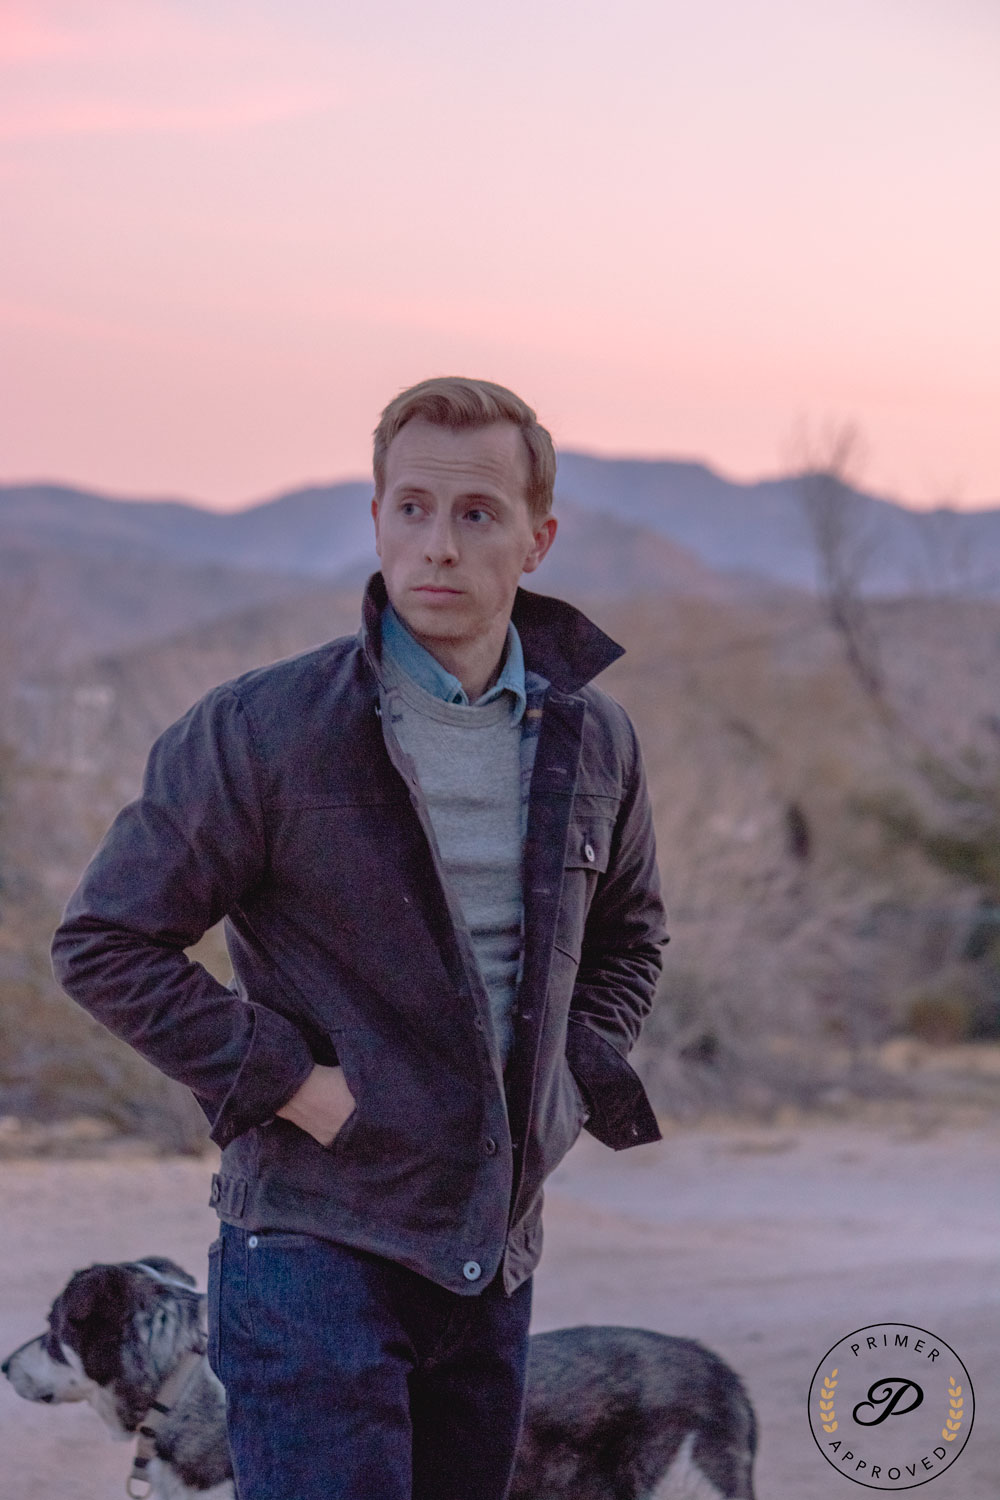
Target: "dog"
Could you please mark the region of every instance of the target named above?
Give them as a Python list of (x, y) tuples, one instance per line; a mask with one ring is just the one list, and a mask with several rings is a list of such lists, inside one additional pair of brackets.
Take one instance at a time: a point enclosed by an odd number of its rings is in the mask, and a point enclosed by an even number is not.
[[(584, 1326), (537, 1334), (530, 1339), (525, 1420), (509, 1500), (754, 1500), (752, 1469), (756, 1446), (756, 1423), (751, 1403), (736, 1373), (719, 1357), (697, 1342), (635, 1328)], [(89, 1401), (116, 1438), (137, 1441), (137, 1451), (126, 1488), (133, 1500), (236, 1500), (225, 1427), (225, 1394), (206, 1357), (204, 1300), (190, 1275), (170, 1259), (152, 1255), (141, 1261), (96, 1265), (76, 1273), (51, 1306), (47, 1331), (14, 1351), (1, 1366), (18, 1395), (37, 1402)]]

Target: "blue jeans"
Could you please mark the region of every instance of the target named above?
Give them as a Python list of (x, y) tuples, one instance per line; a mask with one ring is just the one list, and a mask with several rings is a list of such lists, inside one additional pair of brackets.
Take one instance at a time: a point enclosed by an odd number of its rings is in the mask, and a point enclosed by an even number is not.
[(253, 1234), (224, 1223), (209, 1253), (209, 1360), (227, 1391), (229, 1437), (239, 1500), (504, 1500), (508, 1490), (522, 1416), (531, 1296), (530, 1281), (507, 1298), (497, 1280), (477, 1296), (459, 1296), (392, 1262), (305, 1234), (263, 1231)]

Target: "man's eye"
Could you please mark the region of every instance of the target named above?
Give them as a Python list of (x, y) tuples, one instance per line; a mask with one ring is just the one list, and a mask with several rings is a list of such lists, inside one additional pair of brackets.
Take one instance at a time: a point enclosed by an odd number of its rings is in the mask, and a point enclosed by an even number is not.
[(466, 518), (474, 523), (480, 523), (489, 520), (489, 513), (480, 507), (474, 507), (466, 512)]
[(420, 508), (416, 502), (412, 501), (404, 501), (400, 507), (401, 513), (405, 516), (414, 516), (418, 514)]

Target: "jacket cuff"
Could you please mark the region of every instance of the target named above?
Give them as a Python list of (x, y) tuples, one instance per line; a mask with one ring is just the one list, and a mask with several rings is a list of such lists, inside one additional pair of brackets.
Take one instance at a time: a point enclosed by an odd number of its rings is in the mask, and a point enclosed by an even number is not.
[(260, 1005), (252, 1005), (253, 1026), (248, 1047), (233, 1083), (212, 1123), (211, 1139), (222, 1148), (250, 1129), (267, 1121), (287, 1102), (312, 1072), (315, 1062), (306, 1040), (294, 1025), (276, 1012)]
[(567, 1061), (590, 1110), (585, 1128), (605, 1145), (617, 1150), (661, 1140), (661, 1132), (641, 1080), (623, 1056), (605, 1039), (582, 1022), (570, 1019), (567, 1031), (566, 1053)]

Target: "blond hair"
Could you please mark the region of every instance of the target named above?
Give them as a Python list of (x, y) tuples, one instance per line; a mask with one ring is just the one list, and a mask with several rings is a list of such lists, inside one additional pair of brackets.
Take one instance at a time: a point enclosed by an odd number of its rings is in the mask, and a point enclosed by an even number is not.
[(384, 409), (374, 433), (373, 463), (376, 497), (381, 500), (385, 477), (386, 456), (391, 442), (406, 423), (416, 418), (452, 430), (474, 430), (505, 422), (513, 423), (521, 431), (527, 453), (529, 473), (526, 500), (533, 520), (542, 521), (552, 509), (556, 462), (552, 439), (548, 431), (540, 425), (533, 409), (509, 389), (489, 381), (450, 376), (428, 379), (401, 392)]

